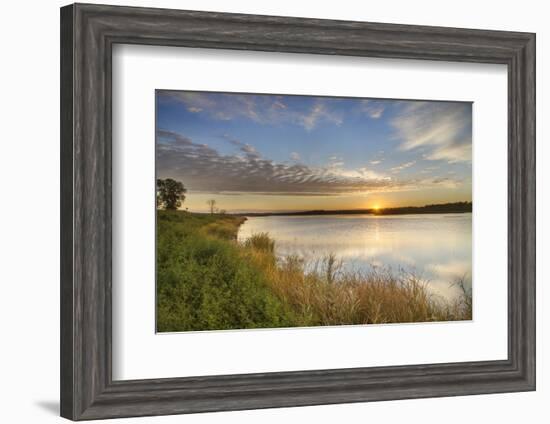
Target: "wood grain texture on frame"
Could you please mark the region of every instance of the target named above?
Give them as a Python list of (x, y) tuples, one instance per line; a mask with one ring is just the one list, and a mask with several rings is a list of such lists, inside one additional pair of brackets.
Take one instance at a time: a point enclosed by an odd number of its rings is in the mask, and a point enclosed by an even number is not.
[[(530, 33), (493, 31), (204, 12), (76, 4), (61, 8), (61, 381), (61, 416), (75, 420), (311, 405), (535, 390), (535, 35)], [(509, 92), (508, 167), (508, 360), (234, 375), (141, 380), (113, 381), (111, 377), (111, 193), (111, 64), (112, 48), (115, 43), (230, 49), (504, 64), (508, 67)]]

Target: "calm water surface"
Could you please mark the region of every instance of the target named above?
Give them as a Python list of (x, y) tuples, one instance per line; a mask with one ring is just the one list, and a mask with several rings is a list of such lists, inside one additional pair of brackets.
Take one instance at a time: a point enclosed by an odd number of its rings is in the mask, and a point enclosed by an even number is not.
[(472, 222), (471, 213), (465, 214), (436, 214), (383, 216), (361, 215), (297, 216), (250, 217), (240, 228), (238, 236), (239, 240), (243, 240), (256, 233), (267, 232), (276, 242), (276, 252), (279, 257), (291, 254), (297, 254), (304, 258), (310, 265), (329, 254), (335, 254), (343, 263), (344, 269), (359, 271), (369, 270), (372, 266), (383, 267), (390, 267), (395, 270), (402, 269), (415, 273), (429, 282), (429, 286), (435, 294), (450, 298), (456, 295), (458, 289), (450, 285), (458, 278), (465, 277), (467, 284), (471, 284), (472, 256)]

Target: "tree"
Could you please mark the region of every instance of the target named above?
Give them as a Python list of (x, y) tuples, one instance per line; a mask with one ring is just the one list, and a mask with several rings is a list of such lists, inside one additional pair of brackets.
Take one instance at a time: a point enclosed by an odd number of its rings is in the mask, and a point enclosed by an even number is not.
[(213, 215), (216, 209), (216, 200), (212, 199), (211, 199), (207, 201), (207, 203), (210, 209), (210, 213)]
[(177, 210), (185, 199), (185, 194), (187, 191), (181, 182), (169, 178), (167, 179), (157, 179), (157, 207), (161, 207), (167, 210)]

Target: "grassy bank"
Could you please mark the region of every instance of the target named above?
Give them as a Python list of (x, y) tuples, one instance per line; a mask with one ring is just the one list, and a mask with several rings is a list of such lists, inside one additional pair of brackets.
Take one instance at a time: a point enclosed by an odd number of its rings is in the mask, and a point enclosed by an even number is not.
[(236, 235), (245, 218), (225, 215), (201, 215), (178, 211), (159, 211), (157, 221), (157, 331), (175, 331), (357, 324), (439, 321), (471, 319), (471, 295), (465, 290), (460, 298), (451, 303), (430, 296), (425, 283), (412, 275), (374, 269), (368, 273), (344, 272), (335, 256), (321, 258), (314, 269), (306, 271), (302, 258), (291, 256), (278, 260), (275, 255), (275, 244), (268, 234), (256, 234), (243, 243), (236, 242)]

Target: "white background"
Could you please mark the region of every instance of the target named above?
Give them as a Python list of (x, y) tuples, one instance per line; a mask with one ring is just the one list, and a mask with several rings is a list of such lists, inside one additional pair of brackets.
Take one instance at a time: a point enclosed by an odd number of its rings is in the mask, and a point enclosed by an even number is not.
[[(507, 75), (505, 66), (421, 61), (334, 57), (311, 55), (132, 46), (117, 46), (113, 59), (113, 379), (131, 379), (375, 366), (507, 359)], [(473, 262), (474, 322), (435, 323), (396, 325), (194, 332), (155, 335), (155, 277), (154, 140), (155, 88), (383, 97), (394, 98), (473, 101)]]
[[(59, 96), (58, 7), (64, 3), (53, 1), (28, 1), (4, 5), (2, 32), (3, 47), (2, 80), (2, 112), (0, 170), (3, 200), (0, 224), (0, 281), (3, 287), (0, 311), (3, 337), (0, 364), (2, 407), (0, 413), (4, 422), (61, 422), (57, 416), (59, 384), (58, 348), (59, 272), (58, 236), (59, 208), (58, 182), (59, 178), (59, 123), (58, 100)], [(541, 1), (492, 1), (484, 2), (465, 0), (457, 2), (390, 0), (383, 2), (359, 2), (355, 1), (321, 2), (282, 0), (266, 2), (209, 0), (183, 1), (128, 1), (122, 4), (295, 16), (527, 31), (537, 32), (537, 56), (538, 214), (538, 326), (538, 391), (534, 393), (493, 395), (269, 410), (136, 419), (124, 422), (251, 423), (306, 422), (353, 422), (462, 423), (467, 422), (530, 423), (547, 422), (550, 410), (548, 405), (550, 374), (546, 365), (549, 313), (541, 306), (550, 304), (549, 291), (542, 286), (550, 274), (543, 247), (549, 242), (550, 232), (541, 219), (548, 210), (550, 194), (543, 192), (549, 177), (548, 167), (540, 165), (550, 160), (550, 150), (542, 144), (547, 132), (543, 121), (550, 95), (546, 81), (548, 54), (548, 14)]]

